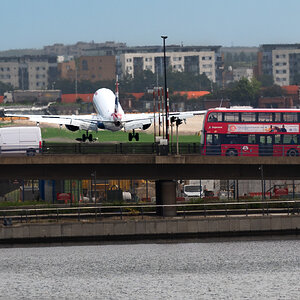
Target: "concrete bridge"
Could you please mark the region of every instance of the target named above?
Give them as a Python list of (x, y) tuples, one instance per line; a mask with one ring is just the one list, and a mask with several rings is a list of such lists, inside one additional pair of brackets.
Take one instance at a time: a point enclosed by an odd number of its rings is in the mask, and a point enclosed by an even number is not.
[[(186, 179), (300, 179), (300, 157), (230, 157), (210, 156), (188, 155), (175, 155), (161, 156), (148, 154), (148, 155), (92, 154), (58, 154), (54, 155), (38, 155), (30, 157), (26, 156), (0, 156), (0, 179), (87, 179), (94, 178), (95, 174), (97, 179), (147, 179), (156, 181), (156, 203), (160, 205), (170, 205), (175, 204), (176, 194), (176, 182), (173, 180)], [(169, 207), (157, 212), (159, 215), (170, 216), (176, 216), (176, 209)]]
[(300, 157), (231, 157), (211, 156), (189, 155), (170, 155), (166, 156), (150, 155), (136, 155), (104, 154), (100, 155), (92, 154), (57, 154), (53, 155), (20, 156), (0, 156), (0, 179), (14, 179), (18, 178), (29, 179), (90, 179), (96, 171), (97, 179), (138, 179), (161, 180), (194, 179), (288, 179), (300, 179)]

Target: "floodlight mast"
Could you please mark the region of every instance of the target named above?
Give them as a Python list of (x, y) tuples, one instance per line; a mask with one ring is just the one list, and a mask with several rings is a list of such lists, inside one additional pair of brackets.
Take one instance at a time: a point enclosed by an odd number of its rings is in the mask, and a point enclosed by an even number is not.
[(163, 40), (163, 44), (164, 62), (164, 91), (165, 109), (166, 122), (165, 123), (166, 127), (165, 128), (166, 138), (168, 141), (168, 145), (169, 143), (169, 123), (168, 116), (169, 118), (169, 113), (168, 96), (167, 83), (166, 66), (166, 50), (165, 41), (168, 37), (164, 35), (160, 36)]

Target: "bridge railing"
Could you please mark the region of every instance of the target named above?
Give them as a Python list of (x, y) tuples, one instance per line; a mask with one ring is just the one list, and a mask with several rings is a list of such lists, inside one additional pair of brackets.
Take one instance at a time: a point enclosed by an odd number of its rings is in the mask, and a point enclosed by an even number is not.
[[(157, 143), (121, 143), (117, 142), (97, 143), (58, 143), (44, 142), (41, 151), (37, 151), (34, 149), (21, 150), (28, 155), (35, 155), (36, 153), (45, 154), (115, 154), (146, 154), (157, 155), (180, 154), (189, 154), (213, 156), (285, 156), (300, 156), (300, 145), (248, 145), (207, 145), (203, 146), (199, 143), (178, 143), (178, 147), (176, 143), (171, 143), (168, 145), (160, 145)], [(6, 154), (21, 153), (20, 149), (11, 149), (4, 151), (0, 150), (0, 154), (4, 155)]]
[(274, 156), (272, 157), (281, 156), (299, 156), (300, 152), (300, 146), (294, 145), (221, 145), (211, 145), (201, 146), (200, 143), (178, 143), (178, 147), (176, 143), (171, 143), (168, 145), (160, 145), (156, 143), (121, 143), (117, 142), (97, 143), (51, 143), (47, 142), (43, 143), (42, 152), (44, 154), (152, 154), (156, 155), (179, 154), (190, 154), (216, 156)]
[[(65, 143), (43, 143), (42, 152), (44, 154), (110, 154), (149, 154), (164, 155), (166, 150), (165, 147), (160, 145), (156, 143), (121, 143), (109, 142), (107, 143)], [(200, 154), (201, 150), (200, 143), (180, 143), (178, 149), (179, 154)], [(177, 151), (177, 148), (175, 144), (170, 144), (169, 149), (169, 153), (175, 154)]]
[(83, 207), (66, 207), (18, 209), (0, 209), (0, 219), (5, 227), (17, 223), (60, 221), (76, 220), (79, 221), (87, 220), (94, 221), (106, 219), (112, 220), (121, 219), (128, 217), (146, 218), (161, 217), (158, 212), (162, 212), (168, 210), (176, 211), (176, 216), (182, 217), (199, 216), (197, 217), (222, 216), (227, 217), (237, 215), (242, 216), (280, 214), (291, 215), (300, 214), (300, 200), (291, 200), (287, 201), (240, 202), (224, 203), (211, 203), (189, 204), (159, 205), (150, 204), (144, 205), (106, 206), (102, 205)]

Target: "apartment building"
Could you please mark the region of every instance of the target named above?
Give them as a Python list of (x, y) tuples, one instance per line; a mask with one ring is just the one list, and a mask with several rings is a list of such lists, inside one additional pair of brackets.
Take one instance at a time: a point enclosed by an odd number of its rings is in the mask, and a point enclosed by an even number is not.
[(58, 65), (58, 75), (60, 79), (65, 79), (71, 81), (75, 81), (76, 77), (76, 66), (75, 61), (76, 60), (72, 59), (71, 60), (59, 62)]
[(46, 55), (54, 55), (58, 56), (60, 55), (64, 56), (65, 55), (69, 55), (77, 57), (82, 56), (87, 56), (112, 55), (115, 53), (116, 49), (122, 47), (126, 47), (126, 43), (116, 43), (112, 41), (107, 41), (103, 43), (96, 43), (92, 41), (88, 43), (86, 42), (78, 42), (75, 44), (69, 45), (59, 44), (55, 44), (43, 47), (43, 53)]
[(10, 84), (16, 88), (25, 90), (29, 89), (33, 90), (42, 89), (40, 90), (47, 89), (48, 85), (55, 81), (57, 76), (57, 66), (56, 57), (48, 56), (24, 56), (22, 57), (0, 57), (0, 81), (5, 83)]
[(75, 59), (77, 60), (72, 60), (64, 62), (58, 64), (59, 75), (61, 79), (66, 79), (71, 81), (75, 80), (77, 75), (77, 80), (80, 81), (87, 80), (93, 82), (104, 80), (111, 80), (115, 79), (116, 75), (116, 60), (115, 56), (82, 56)]
[[(192, 46), (187, 47), (177, 46), (168, 46), (166, 49), (166, 62), (167, 68), (171, 68), (174, 72), (191, 72), (197, 74), (205, 74), (208, 78), (214, 82), (221, 82), (222, 80), (223, 60), (219, 50), (220, 50), (220, 46), (203, 47), (199, 46), (192, 47)], [(129, 49), (124, 53), (120, 54), (120, 61), (122, 73), (123, 75), (127, 74), (134, 77), (145, 70), (149, 70), (156, 74), (163, 75), (164, 65), (164, 54), (161, 47), (137, 47)]]
[(300, 44), (266, 44), (260, 46), (258, 57), (258, 75), (268, 75), (273, 77), (274, 83), (280, 86), (283, 86), (295, 84), (300, 78)]
[(10, 84), (15, 87), (18, 87), (19, 85), (19, 63), (17, 58), (5, 59), (6, 58), (2, 59), (0, 57), (0, 81), (6, 84)]

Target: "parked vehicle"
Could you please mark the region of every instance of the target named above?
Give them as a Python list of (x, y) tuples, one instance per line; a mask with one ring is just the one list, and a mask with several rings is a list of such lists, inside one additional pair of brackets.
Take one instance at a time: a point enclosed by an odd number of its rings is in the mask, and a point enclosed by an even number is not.
[(51, 102), (60, 101), (61, 99), (61, 90), (13, 90), (15, 91), (5, 92), (4, 95), (4, 100), (3, 98), (4, 103), (22, 103), (26, 102), (35, 103), (47, 103)]
[(187, 197), (200, 197), (200, 194), (202, 198), (204, 195), (202, 191), (201, 192), (201, 188), (200, 185), (185, 185), (184, 188), (184, 196)]
[(213, 197), (216, 190), (219, 186), (219, 181), (213, 180), (189, 180), (189, 184), (185, 184), (183, 188), (183, 192), (185, 197)]
[(41, 131), (39, 127), (5, 127), (0, 129), (0, 150), (1, 154), (8, 153), (25, 153), (28, 155), (33, 155), (40, 152), (42, 147), (42, 142)]

